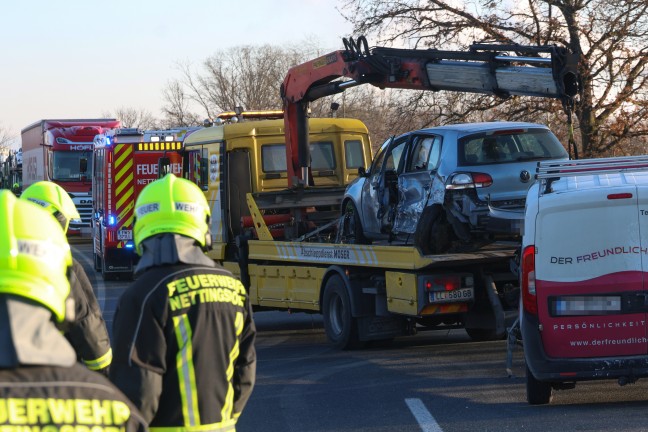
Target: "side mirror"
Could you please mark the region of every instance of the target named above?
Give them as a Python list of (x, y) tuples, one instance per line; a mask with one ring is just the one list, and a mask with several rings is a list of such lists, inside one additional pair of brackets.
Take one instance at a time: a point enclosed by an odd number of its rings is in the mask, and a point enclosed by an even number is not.
[(359, 168), (358, 166), (358, 175), (361, 177), (365, 177), (366, 175), (366, 168), (364, 166), (360, 166)]

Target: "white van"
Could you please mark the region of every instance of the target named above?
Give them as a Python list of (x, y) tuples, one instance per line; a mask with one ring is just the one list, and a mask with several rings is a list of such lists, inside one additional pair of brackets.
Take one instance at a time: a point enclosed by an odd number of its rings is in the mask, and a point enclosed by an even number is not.
[(537, 180), (527, 194), (520, 272), (522, 294), (520, 324), (527, 368), (526, 375), (527, 400), (531, 404), (545, 404), (550, 402), (553, 389), (573, 388), (578, 380), (617, 379), (620, 385), (635, 382), (638, 378), (648, 376), (648, 189), (648, 156), (538, 163)]

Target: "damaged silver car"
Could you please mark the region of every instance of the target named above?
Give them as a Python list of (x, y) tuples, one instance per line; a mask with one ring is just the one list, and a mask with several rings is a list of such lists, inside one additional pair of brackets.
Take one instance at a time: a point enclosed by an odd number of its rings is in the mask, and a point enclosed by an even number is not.
[(501, 238), (514, 238), (519, 236), (519, 221), (497, 217), (489, 210), (489, 206), (505, 211), (523, 211), (527, 190), (533, 182), (537, 160), (565, 160), (569, 157), (561, 143), (547, 127), (540, 124), (516, 122), (488, 122), (449, 125), (413, 131), (387, 140), (380, 148), (367, 171), (361, 169), (359, 178), (347, 187), (342, 204), (343, 219), (341, 233), (341, 242), (366, 244), (378, 240), (400, 241), (418, 246), (424, 254), (443, 253), (455, 248)]

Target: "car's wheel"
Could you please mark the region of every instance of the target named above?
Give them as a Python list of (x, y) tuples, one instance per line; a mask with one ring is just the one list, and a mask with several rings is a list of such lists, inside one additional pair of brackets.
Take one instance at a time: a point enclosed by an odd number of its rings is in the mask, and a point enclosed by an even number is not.
[(532, 405), (542, 405), (550, 403), (552, 398), (552, 388), (550, 383), (538, 381), (532, 374), (527, 365), (526, 370), (526, 390), (528, 403)]
[(345, 285), (341, 277), (337, 275), (330, 277), (325, 286), (324, 291), (322, 308), (324, 325), (328, 339), (337, 349), (350, 349), (357, 348), (360, 344), (358, 336), (358, 330), (357, 321), (352, 315), (350, 298)]
[(365, 237), (363, 229), (360, 221), (360, 217), (354, 204), (353, 201), (349, 200), (345, 204), (343, 212), (342, 231), (341, 235), (343, 243), (354, 244), (370, 244), (369, 240)]
[(445, 215), (445, 210), (439, 205), (434, 205), (424, 209), (416, 229), (414, 236), (414, 240), (415, 244), (424, 255), (446, 253), (452, 246), (453, 240), (455, 239), (452, 227), (448, 222)]

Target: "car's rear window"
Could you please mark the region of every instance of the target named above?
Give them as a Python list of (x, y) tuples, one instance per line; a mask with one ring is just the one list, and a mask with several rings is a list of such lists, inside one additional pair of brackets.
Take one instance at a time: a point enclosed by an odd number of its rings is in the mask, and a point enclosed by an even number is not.
[(567, 152), (554, 134), (545, 129), (520, 129), (514, 130), (492, 132), (467, 136), (460, 139), (458, 151), (459, 166), (489, 165), (489, 164), (517, 162), (534, 160), (568, 158)]

